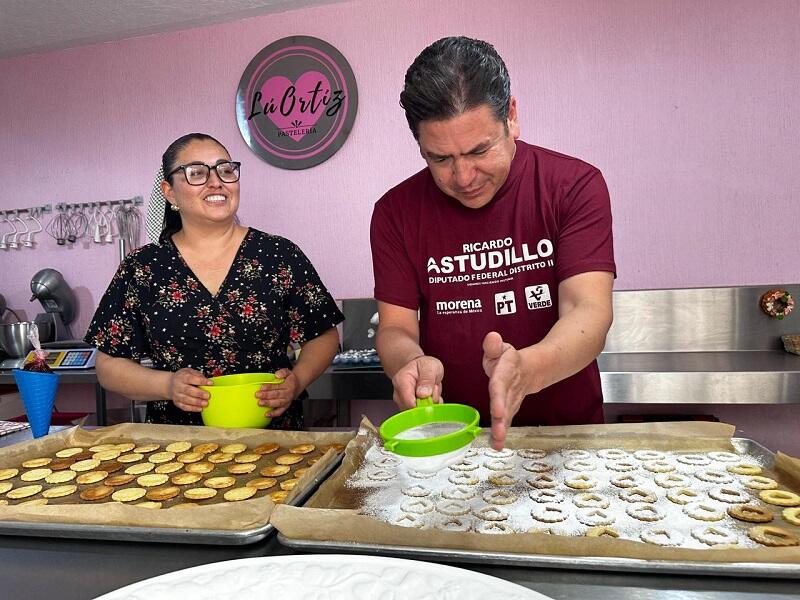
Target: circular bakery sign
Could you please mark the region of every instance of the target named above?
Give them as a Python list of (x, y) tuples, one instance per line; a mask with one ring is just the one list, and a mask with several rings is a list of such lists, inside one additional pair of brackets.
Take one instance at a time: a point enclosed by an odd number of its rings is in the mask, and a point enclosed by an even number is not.
[(338, 151), (344, 143), (354, 123), (358, 101), (356, 82), (350, 65), (341, 53), (325, 41), (310, 36), (292, 36), (276, 41), (263, 49), (250, 61), (241, 78), (236, 95), (236, 113), (239, 129), (247, 145), (258, 155), (269, 163), (284, 169), (305, 169), (322, 163)]

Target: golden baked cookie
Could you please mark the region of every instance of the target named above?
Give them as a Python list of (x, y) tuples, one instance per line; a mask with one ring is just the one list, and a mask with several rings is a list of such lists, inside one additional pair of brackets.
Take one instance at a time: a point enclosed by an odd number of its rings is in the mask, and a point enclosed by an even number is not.
[(252, 487), (238, 487), (227, 491), (223, 494), (223, 498), (227, 501), (232, 502), (246, 500), (254, 496), (258, 490)]
[(4, 506), (9, 505), (9, 501), (6, 499), (0, 499), (0, 505)]
[(144, 462), (142, 463), (137, 463), (130, 466), (125, 469), (125, 473), (133, 475), (141, 475), (147, 473), (154, 470), (155, 466), (154, 463)]
[(129, 452), (135, 448), (136, 444), (129, 442), (121, 442), (123, 443), (118, 443), (114, 445), (116, 449), (120, 451), (121, 453), (125, 453)]
[(699, 493), (689, 488), (679, 488), (675, 489), (670, 489), (667, 494), (667, 498), (674, 503), (684, 505), (696, 501), (699, 497)]
[(36, 468), (43, 467), (47, 465), (52, 462), (52, 458), (48, 457), (40, 457), (38, 458), (30, 459), (21, 463), (24, 468)]
[(314, 451), (316, 448), (314, 444), (300, 444), (289, 449), (289, 453), (294, 454), (299, 454), (303, 455)]
[(123, 469), (123, 464), (116, 461), (112, 461), (102, 465), (102, 469), (110, 474), (118, 471)]
[(743, 464), (731, 465), (727, 466), (726, 470), (731, 473), (741, 475), (747, 475), (751, 476), (758, 475), (762, 472), (762, 468), (760, 466), (752, 464), (742, 463)]
[(200, 506), (196, 503), (192, 502), (185, 502), (177, 504), (176, 504), (169, 508), (174, 509), (184, 509), (197, 507)]
[(155, 453), (148, 457), (148, 461), (155, 464), (160, 464), (167, 463), (173, 460), (176, 456), (174, 452), (165, 451)]
[(213, 477), (209, 478), (204, 481), (204, 486), (214, 489), (222, 489), (227, 488), (232, 486), (236, 483), (236, 479), (234, 477), (226, 476), (220, 476), (218, 477)]
[(43, 486), (38, 484), (34, 484), (32, 485), (24, 486), (13, 489), (11, 491), (7, 492), (6, 497), (13, 500), (16, 499), (20, 499), (32, 496), (42, 491)]
[(302, 461), (303, 457), (299, 455), (283, 454), (285, 455), (278, 456), (275, 460), (276, 463), (280, 465), (292, 465)]
[(303, 476), (308, 470), (310, 468), (306, 467), (302, 467), (297, 469), (296, 468), (294, 472), (293, 473), (295, 477), (299, 478)]
[(764, 490), (758, 493), (761, 500), (769, 504), (785, 507), (789, 507), (800, 506), (800, 495), (784, 490)]
[(80, 460), (72, 464), (69, 468), (74, 471), (79, 472), (94, 470), (100, 465), (100, 461), (92, 458)]
[(129, 474), (119, 474), (110, 476), (104, 480), (104, 485), (114, 487), (127, 484), (134, 480), (136, 476)]
[(83, 450), (79, 453), (74, 455), (69, 458), (73, 458), (75, 462), (91, 459), (94, 453), (89, 450)]
[(116, 460), (121, 463), (127, 464), (141, 461), (144, 457), (144, 455), (140, 453), (130, 453), (126, 454), (121, 454)]
[(763, 476), (758, 475), (749, 477), (744, 480), (744, 485), (753, 489), (764, 490), (770, 490), (778, 488), (778, 483), (773, 479)]
[(207, 456), (206, 459), (210, 462), (216, 464), (221, 464), (232, 461), (234, 457), (234, 454), (230, 453), (221, 452), (217, 452)]
[(38, 499), (33, 499), (21, 502), (16, 506), (21, 506), (25, 505), (30, 506), (40, 506), (48, 504), (49, 500), (45, 498), (36, 498)]
[(165, 501), (176, 497), (180, 492), (180, 488), (176, 486), (167, 486), (150, 489), (146, 492), (146, 499), (153, 501)]
[(189, 488), (183, 492), (184, 497), (191, 500), (204, 500), (212, 498), (217, 495), (217, 490), (206, 487), (200, 487), (196, 488)]
[(564, 484), (568, 487), (581, 490), (594, 488), (597, 483), (595, 479), (586, 474), (579, 474), (565, 480)]
[(1, 482), (0, 483), (0, 494), (4, 494), (13, 488), (13, 483), (8, 481), (3, 481)]
[(235, 456), (234, 461), (237, 463), (252, 463), (257, 462), (263, 456), (255, 453), (240, 453)]
[(238, 464), (229, 465), (227, 471), (232, 474), (247, 474), (252, 473), (256, 469), (256, 465), (252, 463), (246, 463)]
[(142, 488), (133, 487), (131, 488), (124, 488), (116, 491), (112, 494), (111, 498), (116, 501), (121, 502), (132, 502), (145, 496), (146, 490)]
[(772, 512), (760, 506), (751, 504), (739, 504), (728, 507), (727, 511), (728, 515), (741, 521), (757, 523), (764, 523), (772, 521), (774, 519)]
[(77, 474), (76, 472), (69, 470), (61, 470), (52, 473), (45, 478), (45, 482), (52, 484), (62, 484), (71, 481), (76, 478)]
[(199, 462), (193, 463), (186, 465), (185, 469), (187, 472), (204, 474), (209, 473), (214, 470), (214, 464), (208, 461), (203, 461)]
[(160, 486), (166, 483), (169, 479), (168, 475), (164, 474), (144, 474), (137, 478), (136, 483), (141, 487), (145, 488), (149, 488), (153, 487)]
[(94, 459), (100, 461), (106, 461), (113, 460), (117, 458), (121, 455), (120, 451), (116, 449), (112, 449), (99, 452), (96, 452), (93, 456)]
[(278, 450), (280, 447), (277, 443), (265, 443), (253, 449), (253, 452), (260, 455), (269, 454)]
[(80, 498), (87, 501), (95, 501), (103, 499), (109, 496), (114, 492), (114, 488), (106, 485), (101, 485), (91, 488), (87, 488), (80, 493)]
[(594, 526), (587, 529), (586, 533), (586, 537), (607, 537), (618, 538), (620, 534), (615, 530), (607, 526)]
[[(332, 450), (337, 453), (345, 449), (346, 445), (342, 443), (331, 443), (333, 444), (324, 445), (319, 448), (319, 451), (324, 455), (328, 450)], [(532, 457), (525, 457), (528, 458), (534, 458)]]
[[(102, 444), (94, 445), (88, 448), (88, 451), (92, 453), (102, 452), (110, 450), (116, 450), (116, 444), (106, 443), (108, 444)], [(78, 448), (78, 452), (66, 456), (72, 456), (79, 453), (85, 450), (82, 448)]]
[[(287, 479), (280, 483), (281, 490), (293, 490), (296, 486), (299, 480), (300, 479), (294, 478), (292, 479)], [(496, 491), (501, 491), (500, 489)]]
[(44, 479), (52, 473), (52, 470), (48, 468), (39, 468), (24, 472), (20, 476), (21, 481), (29, 482), (38, 481)]
[(205, 455), (201, 453), (193, 452), (188, 452), (178, 455), (177, 461), (185, 464), (194, 463), (198, 462), (204, 459)]
[(761, 525), (752, 527), (748, 532), (748, 536), (756, 542), (769, 547), (784, 547), (800, 545), (800, 541), (796, 535), (784, 529), (778, 527)]
[(307, 461), (307, 464), (310, 466), (314, 465), (317, 462), (323, 457), (319, 456), (315, 456)]
[(171, 482), (176, 485), (188, 485), (196, 483), (202, 479), (201, 475), (197, 473), (191, 473), (186, 472), (182, 473), (179, 473), (171, 477)]
[(160, 444), (154, 443), (150, 443), (148, 444), (144, 444), (134, 447), (133, 450), (134, 453), (147, 454), (153, 452), (157, 450), (161, 447)]
[(272, 465), (261, 468), (259, 472), (261, 476), (268, 477), (279, 477), (286, 474), (290, 471), (290, 467), (286, 465)]
[(242, 443), (233, 443), (224, 446), (220, 449), (222, 453), (231, 454), (238, 454), (247, 450), (247, 446)]
[(84, 451), (84, 448), (80, 447), (69, 447), (58, 451), (54, 454), (58, 458), (67, 458), (72, 457)]
[(77, 485), (72, 484), (68, 485), (65, 485), (54, 487), (47, 489), (42, 492), (42, 496), (45, 498), (53, 498), (64, 497), (72, 494), (78, 489)]
[(782, 514), (783, 518), (790, 524), (800, 526), (800, 507), (791, 507), (783, 509)]
[(167, 463), (160, 464), (154, 469), (155, 473), (165, 474), (169, 474), (174, 473), (183, 469), (185, 464), (177, 462), (169, 462)]
[(209, 454), (215, 452), (219, 448), (219, 444), (210, 442), (206, 443), (202, 443), (192, 448), (192, 451), (202, 454)]
[(142, 501), (144, 502), (139, 502), (134, 505), (142, 508), (155, 509), (159, 509), (162, 507), (162, 503), (157, 501)]
[(253, 487), (259, 490), (268, 489), (275, 486), (277, 484), (277, 480), (273, 478), (265, 477), (260, 477), (250, 481), (245, 484), (246, 487)]
[(165, 449), (167, 452), (171, 452), (177, 454), (187, 452), (192, 446), (191, 442), (187, 441), (179, 441), (168, 444)]
[(102, 481), (110, 475), (106, 471), (102, 470), (97, 470), (95, 471), (89, 471), (81, 474), (77, 476), (76, 483), (83, 485), (91, 484), (96, 483)]
[(72, 458), (60, 458), (53, 461), (47, 466), (53, 471), (58, 471), (67, 470), (76, 461)]
[(268, 495), (271, 501), (276, 504), (280, 504), (284, 503), (290, 491), (282, 490), (269, 493)]

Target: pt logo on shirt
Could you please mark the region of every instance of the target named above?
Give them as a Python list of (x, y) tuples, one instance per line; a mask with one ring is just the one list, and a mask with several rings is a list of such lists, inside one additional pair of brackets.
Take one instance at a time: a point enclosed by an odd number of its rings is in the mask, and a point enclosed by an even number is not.
[(528, 309), (533, 310), (550, 307), (552, 306), (552, 301), (548, 284), (539, 284), (541, 285), (527, 286), (524, 291)]
[(497, 315), (504, 315), (516, 313), (516, 305), (514, 291), (508, 291), (506, 292), (495, 294), (495, 307)]

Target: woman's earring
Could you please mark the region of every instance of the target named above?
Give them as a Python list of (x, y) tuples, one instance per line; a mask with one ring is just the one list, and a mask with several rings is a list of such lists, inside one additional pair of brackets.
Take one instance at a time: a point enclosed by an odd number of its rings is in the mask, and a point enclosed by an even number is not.
[(175, 205), (177, 204), (170, 204), (170, 209), (175, 212), (179, 212), (180, 210), (179, 206)]

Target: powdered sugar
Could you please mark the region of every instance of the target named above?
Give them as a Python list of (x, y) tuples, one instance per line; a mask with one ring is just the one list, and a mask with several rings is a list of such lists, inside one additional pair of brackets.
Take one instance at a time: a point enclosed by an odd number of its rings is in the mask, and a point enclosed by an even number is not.
[[(522, 532), (547, 529), (556, 535), (583, 536), (591, 525), (606, 524), (625, 539), (640, 541), (643, 532), (654, 532), (644, 536), (652, 541), (681, 541), (680, 546), (690, 548), (709, 548), (707, 544), (692, 535), (692, 531), (709, 524), (686, 515), (683, 506), (669, 500), (666, 495), (670, 490), (656, 484), (655, 477), (664, 475), (644, 469), (646, 460), (656, 460), (674, 467), (672, 473), (687, 479), (690, 489), (698, 494), (696, 501), (720, 503), (709, 499), (708, 492), (721, 485), (717, 482), (704, 481), (695, 474), (711, 470), (728, 474), (726, 467), (734, 464), (729, 453), (720, 453), (718, 461), (706, 452), (671, 452), (642, 449), (634, 453), (605, 448), (606, 461), (596, 450), (571, 449), (565, 450), (494, 451), (488, 448), (472, 448), (462, 463), (440, 469), (432, 474), (415, 472), (401, 456), (397, 465), (379, 463), (387, 454), (376, 443), (367, 449), (363, 464), (346, 482), (347, 487), (364, 491), (360, 512), (379, 520), (406, 526), (490, 533)], [(632, 488), (621, 488), (610, 482), (629, 475), (644, 493), (645, 500), (655, 499), (647, 508), (624, 501), (619, 495)], [(734, 533), (738, 547), (758, 547), (745, 533), (753, 525), (725, 516), (714, 524)], [(585, 506), (586, 490), (564, 486), (565, 479), (587, 474), (595, 484), (590, 491), (596, 506)], [(757, 498), (757, 491), (743, 486), (744, 476), (734, 475), (734, 480), (724, 486), (747, 495), (750, 503), (771, 509)], [(537, 489), (528, 480), (545, 474), (552, 476), (555, 487)], [(613, 460), (630, 462), (636, 467), (623, 473), (606, 467)], [(379, 468), (393, 473), (392, 478), (376, 480), (369, 475)], [(585, 472), (568, 469), (583, 461), (596, 468)], [(408, 501), (427, 500), (411, 507), (425, 512), (412, 512), (408, 519)], [(742, 454), (738, 461), (759, 464), (759, 458)], [(677, 460), (684, 455), (701, 456), (710, 462), (697, 458)], [(491, 522), (503, 523), (503, 527), (486, 527)], [(641, 495), (637, 494), (631, 501), (641, 502)], [(536, 463), (535, 472), (530, 470), (532, 459)], [(667, 536), (657, 533), (663, 529), (671, 533)]]

